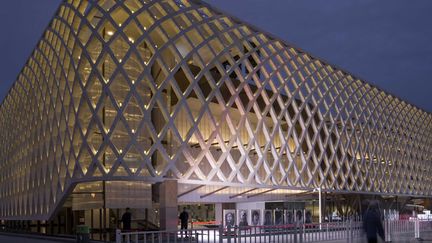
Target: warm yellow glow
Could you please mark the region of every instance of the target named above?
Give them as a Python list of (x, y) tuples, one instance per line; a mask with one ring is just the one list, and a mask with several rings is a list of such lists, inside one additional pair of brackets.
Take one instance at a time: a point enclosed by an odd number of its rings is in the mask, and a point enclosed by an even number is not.
[(359, 160), (361, 159), (361, 157), (359, 153), (356, 153), (356, 159)]
[[(73, 188), (84, 177), (89, 180), (142, 180), (150, 189), (140, 190), (150, 194), (149, 203), (151, 207), (151, 177), (177, 179), (198, 194), (213, 193), (227, 200), (229, 195), (246, 198), (250, 195), (270, 197), (269, 201), (284, 199), (301, 190), (322, 185), (324, 190), (360, 190), (364, 192), (414, 194), (419, 195), (429, 191), (428, 186), (420, 187), (430, 179), (427, 175), (415, 181), (408, 175), (429, 172), (428, 165), (423, 165), (422, 139), (410, 134), (411, 128), (429, 132), (427, 123), (417, 122), (430, 118), (430, 114), (424, 114), (381, 91), (292, 47), (218, 13), (216, 20), (212, 20), (213, 11), (192, 1), (181, 7), (172, 3), (142, 4), (135, 0), (130, 3), (118, 1), (88, 3), (77, 0), (60, 7), (71, 11), (57, 16), (18, 78), (19, 85), (14, 86), (0, 108), (2, 134), (0, 154), (0, 168), (4, 168), (0, 181), (0, 197), (5, 200), (0, 216), (21, 218), (21, 212), (36, 212), (35, 218), (49, 218), (58, 202), (63, 202)], [(102, 181), (78, 187), (86, 194), (74, 197), (93, 202), (101, 200)], [(386, 105), (400, 113), (401, 119), (386, 112), (373, 112)], [(53, 194), (48, 184), (52, 181), (60, 185)], [(382, 172), (400, 180), (381, 180)], [(179, 201), (195, 200), (192, 193)], [(129, 194), (136, 193), (137, 185), (134, 181)], [(199, 184), (204, 185), (202, 193), (193, 187)], [(351, 171), (345, 168), (353, 160), (355, 164)], [(49, 172), (32, 174), (32, 169)], [(117, 187), (121, 190), (126, 184), (118, 182)], [(36, 114), (21, 114), (29, 109)], [(132, 6), (138, 14), (129, 14)], [(27, 198), (25, 203), (19, 203), (20, 198)], [(368, 180), (356, 180), (364, 175)], [(188, 6), (187, 12), (178, 9)], [(114, 166), (120, 159), (122, 166)], [(47, 210), (39, 204), (48, 204)], [(115, 8), (104, 11), (109, 5)], [(146, 33), (147, 26), (153, 32)]]

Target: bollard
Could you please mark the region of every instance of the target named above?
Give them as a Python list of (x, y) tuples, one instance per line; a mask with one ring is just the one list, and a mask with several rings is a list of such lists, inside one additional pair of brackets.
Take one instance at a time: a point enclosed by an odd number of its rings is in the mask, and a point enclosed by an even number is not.
[(386, 220), (385, 218), (384, 223), (384, 239), (385, 237), (384, 241), (387, 242), (391, 242), (391, 233), (390, 224), (389, 220)]
[(116, 229), (116, 243), (121, 243), (122, 242), (121, 235), (121, 230), (120, 229)]
[(223, 225), (221, 225), (223, 224), (219, 225), (219, 243), (222, 243), (223, 241)]
[(331, 238), (329, 236), (329, 225), (327, 222), (326, 227), (326, 235), (327, 239)]
[(420, 232), (419, 221), (417, 218), (414, 222), (414, 227), (415, 239), (420, 239)]
[(300, 225), (300, 229), (298, 230), (300, 230), (299, 235), (299, 242), (302, 243), (303, 242), (304, 232), (304, 225)]
[(231, 227), (229, 224), (227, 227), (227, 234), (226, 232), (228, 239), (228, 243), (231, 243)]

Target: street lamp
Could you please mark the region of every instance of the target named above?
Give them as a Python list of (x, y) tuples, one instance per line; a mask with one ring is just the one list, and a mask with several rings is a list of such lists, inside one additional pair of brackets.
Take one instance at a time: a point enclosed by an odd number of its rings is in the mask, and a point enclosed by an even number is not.
[(320, 187), (318, 188), (313, 189), (313, 192), (318, 192), (319, 200), (319, 227), (321, 231), (322, 229), (322, 202), (321, 189)]

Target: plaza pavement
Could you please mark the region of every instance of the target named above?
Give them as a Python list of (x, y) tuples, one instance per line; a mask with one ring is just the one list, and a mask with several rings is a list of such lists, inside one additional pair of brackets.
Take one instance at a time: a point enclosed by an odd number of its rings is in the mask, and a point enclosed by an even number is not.
[[(0, 243), (52, 243), (57, 242), (61, 243), (66, 242), (76, 242), (76, 239), (72, 238), (52, 237), (36, 235), (28, 235), (8, 233), (0, 233)], [(419, 240), (414, 239), (413, 235), (409, 234), (400, 234), (393, 236), (391, 243), (392, 242), (403, 243), (426, 242), (432, 242), (432, 232), (423, 232)], [(325, 243), (346, 243), (348, 240), (337, 240), (335, 241), (322, 241)], [(366, 242), (362, 239), (358, 238), (351, 243), (361, 243)], [(102, 241), (91, 241), (93, 243), (100, 242)]]

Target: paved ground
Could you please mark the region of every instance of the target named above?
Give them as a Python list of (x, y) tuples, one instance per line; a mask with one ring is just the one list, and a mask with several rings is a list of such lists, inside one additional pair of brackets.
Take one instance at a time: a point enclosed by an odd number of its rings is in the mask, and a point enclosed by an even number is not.
[[(15, 243), (44, 243), (57, 242), (61, 243), (66, 242), (76, 242), (76, 239), (59, 238), (51, 237), (43, 237), (43, 238), (36, 236), (25, 236), (14, 234), (4, 234), (0, 233), (0, 243), (10, 243), (8, 242)], [(432, 242), (432, 231), (427, 233), (423, 233), (420, 240), (415, 240), (411, 234), (396, 235), (392, 237), (392, 242), (404, 243), (419, 242)], [(325, 243), (346, 243), (346, 240), (339, 240), (337, 241), (325, 241)], [(353, 243), (362, 243), (366, 241), (359, 239), (355, 239)]]
[[(27, 235), (8, 233), (0, 233), (0, 243), (52, 243), (57, 242), (61, 243), (76, 242), (76, 239), (71, 237), (70, 238), (62, 237), (49, 237), (38, 235)], [(92, 241), (90, 242), (94, 242), (96, 241)]]
[[(407, 234), (408, 233), (400, 234), (396, 234), (391, 236), (390, 242), (402, 243), (406, 243), (425, 242), (430, 242), (432, 243), (432, 232), (424, 232), (420, 235), (420, 239), (415, 239), (413, 233)], [(354, 240), (354, 242), (352, 243), (362, 243), (367, 241), (364, 239), (359, 239), (361, 238)], [(345, 242), (347, 241), (333, 241), (330, 243), (340, 243)], [(383, 242), (385, 241), (380, 241)]]
[(4, 242), (5, 243), (9, 242), (14, 243), (38, 243), (57, 242), (75, 242), (73, 241), (64, 241), (56, 239), (51, 240), (45, 239), (39, 239), (23, 237), (14, 236), (4, 235), (0, 235), (0, 242)]

